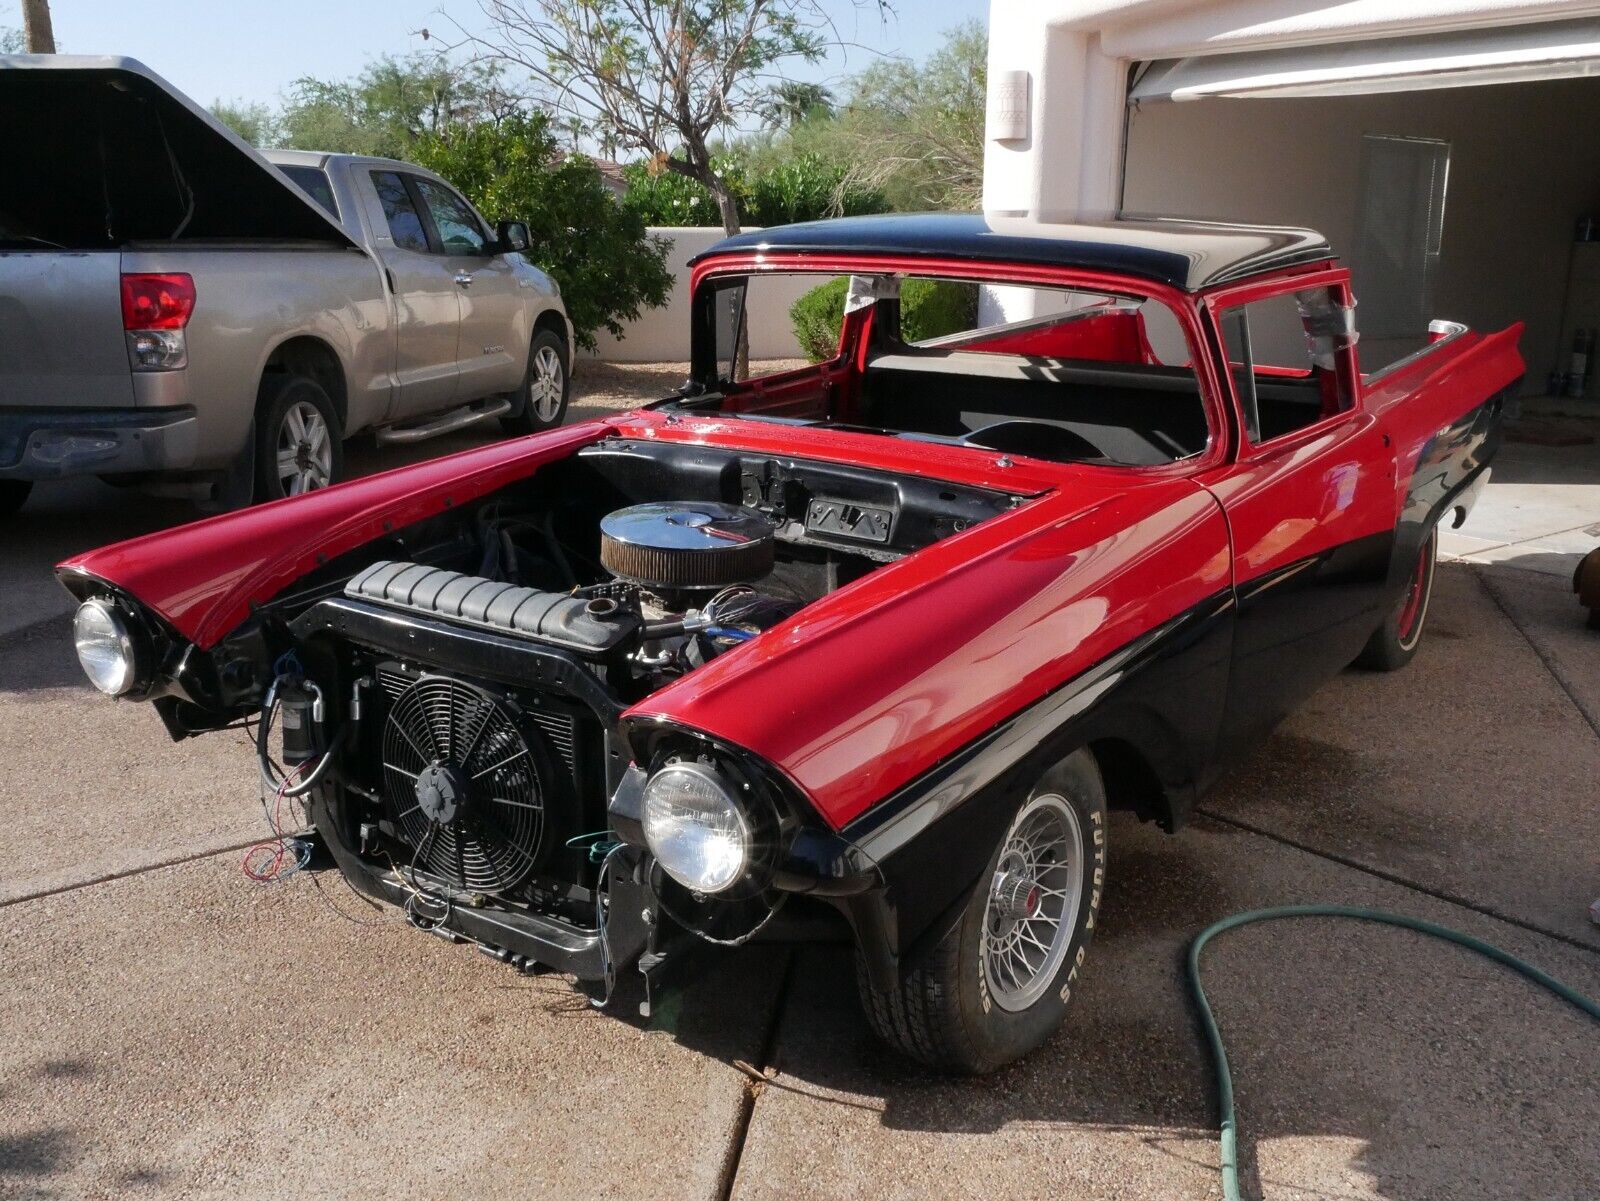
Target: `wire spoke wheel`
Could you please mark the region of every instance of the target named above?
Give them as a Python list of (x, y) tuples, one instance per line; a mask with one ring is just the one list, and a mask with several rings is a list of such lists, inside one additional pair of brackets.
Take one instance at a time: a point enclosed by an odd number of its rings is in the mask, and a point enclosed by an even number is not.
[(323, 415), (314, 404), (307, 401), (298, 401), (287, 408), (279, 425), (276, 441), (276, 472), (284, 496), (293, 496), (328, 486), (332, 482), (333, 470), (332, 436)]
[(560, 413), (565, 389), (565, 372), (559, 355), (553, 347), (547, 345), (539, 348), (535, 354), (528, 384), (529, 393), (528, 403), (539, 420), (545, 423), (554, 422)]
[(1047, 992), (1064, 962), (1077, 922), (1085, 870), (1084, 838), (1077, 812), (1062, 796), (1053, 793), (1035, 797), (1021, 810), (1007, 835), (990, 886), (983, 918), (981, 959), (989, 991), (999, 1008), (1014, 1013), (1029, 1008)]

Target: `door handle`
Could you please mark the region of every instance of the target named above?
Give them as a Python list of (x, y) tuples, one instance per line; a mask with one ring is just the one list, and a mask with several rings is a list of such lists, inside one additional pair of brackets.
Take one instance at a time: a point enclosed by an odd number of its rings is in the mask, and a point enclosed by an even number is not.
[(461, 287), (468, 287), (471, 285), (473, 278), (471, 274), (464, 272), (460, 272), (455, 275), (454, 282)]

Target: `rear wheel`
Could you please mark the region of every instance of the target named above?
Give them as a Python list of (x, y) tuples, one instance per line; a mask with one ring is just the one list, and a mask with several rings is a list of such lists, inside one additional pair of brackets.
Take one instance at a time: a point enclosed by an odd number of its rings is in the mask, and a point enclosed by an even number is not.
[(1356, 660), (1358, 666), (1371, 670), (1394, 671), (1409, 663), (1420, 644), (1428, 612), (1437, 559), (1437, 530), (1435, 526), (1424, 539), (1402, 598), (1373, 635)]
[(0, 480), (0, 518), (8, 517), (20, 510), (29, 496), (33, 487), (33, 482), (24, 480)]
[(263, 501), (298, 495), (328, 486), (342, 478), (344, 462), (341, 426), (331, 401), (319, 383), (305, 376), (290, 375), (270, 378), (263, 387), (258, 407), (258, 422), (256, 434), (255, 500)]
[(1096, 762), (1088, 750), (1080, 750), (1043, 775), (996, 847), (983, 878), (956, 924), (922, 962), (906, 972), (897, 988), (881, 992), (872, 987), (862, 964), (857, 968), (864, 1009), (878, 1036), (908, 1056), (940, 1070), (982, 1074), (1035, 1050), (1059, 1027), (1094, 929), (1103, 888), (1105, 859), (1105, 791)]
[(501, 418), (502, 424), (508, 433), (521, 435), (558, 427), (565, 418), (571, 384), (566, 370), (567, 348), (562, 338), (550, 329), (537, 332), (531, 344), (529, 362), (520, 397), (521, 409), (517, 414)]

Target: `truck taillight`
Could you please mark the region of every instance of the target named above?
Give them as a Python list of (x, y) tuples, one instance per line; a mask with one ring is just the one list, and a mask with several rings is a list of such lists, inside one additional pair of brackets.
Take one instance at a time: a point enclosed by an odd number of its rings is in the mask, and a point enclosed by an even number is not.
[(169, 371), (184, 368), (187, 364), (185, 328), (195, 307), (196, 293), (192, 277), (186, 273), (128, 273), (121, 276), (122, 311), (131, 367), (136, 371)]
[(122, 310), (125, 330), (182, 330), (187, 324), (195, 307), (196, 293), (192, 277), (186, 273), (131, 273), (121, 275)]

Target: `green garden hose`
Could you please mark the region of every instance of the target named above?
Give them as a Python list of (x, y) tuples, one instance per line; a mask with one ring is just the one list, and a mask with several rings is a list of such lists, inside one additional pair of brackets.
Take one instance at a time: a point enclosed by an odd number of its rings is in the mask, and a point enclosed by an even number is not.
[(1307, 917), (1337, 917), (1385, 924), (1420, 932), (1461, 946), (1508, 967), (1565, 1000), (1600, 1021), (1600, 1004), (1510, 953), (1470, 935), (1437, 924), (1389, 912), (1364, 908), (1330, 905), (1294, 905), (1242, 912), (1222, 919), (1201, 932), (1190, 945), (1187, 963), (1188, 980), (1201, 1016), (1215, 1068), (1220, 1126), (1220, 1161), (1224, 1201), (1240, 1201), (1237, 1164), (1237, 1135), (1232, 1081), (1222, 1037), (1200, 980), (1200, 955), (1212, 937), (1238, 927), (1262, 921)]

